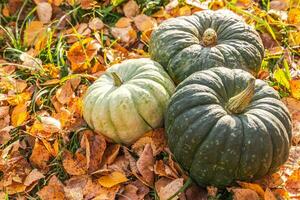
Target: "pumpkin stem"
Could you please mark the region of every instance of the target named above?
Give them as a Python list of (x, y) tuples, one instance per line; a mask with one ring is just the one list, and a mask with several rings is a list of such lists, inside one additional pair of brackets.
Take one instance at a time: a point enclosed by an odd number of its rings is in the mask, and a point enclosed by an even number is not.
[(215, 30), (211, 28), (209, 28), (205, 30), (202, 37), (202, 42), (204, 46), (211, 46), (216, 44), (217, 42), (217, 34)]
[(228, 104), (227, 102), (226, 108), (230, 113), (237, 114), (242, 113), (246, 107), (247, 107), (251, 100), (254, 94), (255, 84), (255, 78), (251, 78), (253, 79), (250, 79), (246, 88), (241, 92), (235, 96), (229, 99)]
[(117, 87), (121, 86), (123, 82), (120, 76), (115, 72), (111, 72), (111, 75), (113, 79), (115, 87), (116, 86)]

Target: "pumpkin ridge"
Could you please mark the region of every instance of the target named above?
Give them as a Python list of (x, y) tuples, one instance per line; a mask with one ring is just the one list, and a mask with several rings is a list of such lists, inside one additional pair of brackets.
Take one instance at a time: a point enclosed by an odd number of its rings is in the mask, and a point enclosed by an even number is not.
[[(209, 121), (209, 122), (211, 125), (208, 129), (207, 133), (202, 139), (199, 143), (193, 145), (196, 146), (198, 146), (194, 150), (192, 154), (193, 155), (194, 155), (192, 159), (191, 160), (192, 162), (188, 168), (189, 171), (192, 165), (193, 167), (193, 162), (195, 161), (195, 157), (196, 153), (199, 149), (208, 136), (212, 130), (214, 126), (214, 124), (218, 122), (222, 117), (226, 116), (226, 114), (224, 113), (219, 112), (224, 109), (219, 108), (221, 109), (217, 111), (216, 111), (210, 115), (214, 114), (215, 118), (217, 115), (218, 114), (222, 114), (224, 115), (216, 119), (213, 119), (213, 121)], [(183, 133), (184, 134), (181, 134), (175, 147), (175, 149), (178, 149), (178, 144), (181, 144), (182, 137), (186, 135), (188, 130), (190, 129), (186, 129)], [(203, 120), (200, 118), (201, 119), (197, 118), (191, 123), (190, 122), (190, 127), (197, 122), (199, 123), (200, 119)], [(201, 113), (201, 111), (199, 114), (205, 115), (211, 112), (208, 108), (205, 113)]]
[[(272, 114), (271, 113), (272, 119), (272, 121), (271, 122), (267, 120), (263, 116), (259, 115), (254, 112), (252, 112), (251, 115), (254, 115), (261, 120), (264, 124), (268, 123), (268, 127), (270, 127), (270, 123), (271, 124), (273, 128), (277, 131), (278, 135), (282, 136), (282, 132), (283, 134), (285, 131), (276, 127), (276, 125), (280, 125), (281, 126), (279, 127), (284, 129), (284, 127), (280, 121)], [(271, 138), (273, 146), (275, 146), (275, 148), (273, 148), (272, 161), (273, 161), (274, 156), (276, 155), (276, 157), (280, 158), (280, 165), (283, 164), (282, 159), (282, 157), (288, 153), (283, 151), (279, 154), (275, 153), (278, 147), (278, 145), (279, 144), (275, 143), (275, 140), (274, 136), (271, 134), (269, 134)], [(268, 174), (271, 172), (274, 167), (274, 165), (278, 165), (277, 164), (276, 162), (272, 162), (267, 173)], [(283, 144), (284, 148), (279, 148), (282, 149), (286, 149), (286, 145), (289, 143), (288, 141), (284, 142), (284, 140), (280, 142), (284, 143)], [(270, 113), (263, 110), (260, 110), (261, 113), (266, 113), (265, 116), (270, 115)], [(273, 123), (278, 123), (274, 125)], [(277, 138), (276, 138), (277, 141), (279, 139)]]

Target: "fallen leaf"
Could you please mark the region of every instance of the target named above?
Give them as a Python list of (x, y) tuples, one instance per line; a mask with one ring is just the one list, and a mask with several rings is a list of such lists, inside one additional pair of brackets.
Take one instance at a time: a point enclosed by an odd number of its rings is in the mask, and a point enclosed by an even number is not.
[(0, 129), (0, 146), (7, 143), (11, 138), (10, 131), (13, 127), (14, 126), (7, 126), (4, 128)]
[(120, 200), (126, 200), (130, 199), (135, 200), (141, 200), (137, 194), (138, 190), (139, 189), (135, 186), (131, 184), (129, 184), (124, 187), (124, 191), (121, 196), (117, 199)]
[(141, 14), (137, 16), (133, 19), (136, 26), (139, 31), (143, 31), (150, 30), (154, 29), (157, 25), (157, 23), (155, 19), (144, 14)]
[(47, 171), (48, 167), (48, 161), (50, 160), (51, 156), (51, 155), (43, 144), (41, 144), (37, 138), (35, 141), (34, 147), (32, 151), (32, 153), (29, 159), (31, 163), (39, 169), (44, 170), (42, 171)]
[(90, 21), (89, 22), (88, 24), (89, 28), (95, 31), (97, 30), (101, 30), (104, 26), (104, 24), (100, 18), (96, 17), (94, 18)]
[(139, 13), (139, 7), (137, 3), (135, 2), (137, 1), (131, 0), (127, 2), (123, 7), (123, 11), (125, 16), (129, 18), (134, 17)]
[(293, 191), (293, 193), (297, 193), (300, 194), (300, 168), (296, 170), (292, 173), (292, 175), (288, 177), (288, 179), (286, 183), (286, 188), (289, 192)]
[(130, 44), (136, 41), (137, 37), (137, 34), (135, 30), (130, 26), (123, 28), (112, 27), (111, 30), (111, 32), (115, 39), (120, 39), (121, 42), (128, 44)]
[(103, 176), (98, 179), (99, 184), (103, 186), (103, 187), (110, 188), (114, 186), (127, 181), (128, 180), (125, 175), (121, 172), (119, 172), (115, 171), (117, 172), (112, 172), (111, 174), (104, 176)]
[(55, 133), (60, 132), (61, 130), (61, 125), (60, 121), (52, 117), (40, 117), (41, 122), (43, 126), (43, 131), (45, 131), (52, 134)]
[(74, 176), (72, 177), (66, 181), (65, 180), (65, 185), (64, 189), (65, 195), (68, 200), (79, 200), (84, 199), (84, 189), (89, 181), (91, 181), (91, 179), (89, 176), (85, 175), (81, 176)]
[(296, 98), (296, 99), (300, 100), (300, 80), (291, 80), (290, 83), (292, 97)]
[(56, 95), (55, 95), (57, 99), (60, 103), (64, 105), (64, 104), (68, 104), (71, 100), (74, 95), (74, 94), (73, 90), (71, 86), (71, 82), (69, 80), (65, 82), (63, 86), (62, 86), (57, 90)]
[(21, 193), (24, 192), (27, 186), (26, 186), (21, 183), (16, 183), (14, 182), (13, 184), (6, 187), (5, 190), (8, 195), (12, 195), (17, 193)]
[(36, 169), (33, 169), (27, 176), (23, 184), (26, 186), (30, 186), (33, 183), (45, 177), (43, 174)]
[(16, 127), (16, 126), (20, 126), (21, 125), (28, 119), (29, 115), (27, 111), (27, 107), (25, 103), (21, 104), (20, 104), (15, 107), (14, 108), (12, 112), (11, 117), (12, 125)]
[(5, 118), (8, 114), (9, 116), (9, 106), (1, 106), (0, 109), (0, 119)]
[[(159, 198), (161, 199), (159, 200), (167, 200), (171, 197), (183, 187), (183, 178), (180, 178), (173, 180), (168, 183), (164, 186), (160, 187), (162, 188), (157, 188)], [(175, 200), (179, 198), (178, 196), (178, 195), (171, 199), (174, 200)]]
[(276, 197), (275, 196), (269, 188), (268, 187), (265, 191), (264, 196), (264, 200), (276, 200)]
[(293, 8), (289, 10), (288, 15), (288, 22), (297, 26), (300, 26), (300, 8)]
[(246, 189), (235, 188), (228, 190), (231, 191), (233, 194), (233, 200), (260, 200), (259, 196), (258, 195), (255, 191), (251, 189)]
[(43, 200), (66, 200), (66, 198), (64, 192), (63, 185), (58, 179), (56, 176), (52, 176), (49, 181), (48, 185), (43, 187), (40, 191), (37, 192), (37, 195)]
[(139, 198), (140, 200), (141, 198), (141, 200), (145, 198), (145, 197), (150, 191), (149, 187), (148, 187), (139, 180), (135, 180), (135, 181), (131, 183), (138, 188), (137, 194)]
[(37, 13), (39, 20), (43, 23), (49, 23), (51, 19), (52, 13), (52, 8), (51, 4), (50, 4), (46, 2), (42, 2), (37, 4)]
[(280, 68), (278, 68), (274, 71), (274, 75), (273, 73), (275, 79), (276, 79), (277, 82), (289, 90), (290, 90), (290, 79), (287, 74), (288, 73), (290, 72), (287, 72), (284, 70)]
[(24, 44), (28, 46), (34, 45), (36, 40), (44, 34), (45, 28), (43, 25), (43, 22), (39, 21), (31, 21), (27, 26), (25, 29), (24, 34)]
[(179, 15), (182, 16), (188, 16), (192, 14), (191, 11), (191, 10), (190, 6), (186, 5), (180, 8), (179, 9)]
[(260, 185), (253, 183), (249, 183), (245, 182), (237, 181), (238, 184), (243, 187), (243, 188), (252, 190), (256, 192), (259, 196), (264, 197), (264, 191)]
[(108, 145), (108, 149), (107, 147), (104, 153), (103, 158), (102, 164), (103, 163), (109, 165), (113, 163), (117, 157), (118, 156), (121, 145), (119, 144), (113, 144), (109, 146)]
[(82, 153), (78, 152), (75, 153), (75, 156), (72, 155), (72, 153), (66, 150), (63, 155), (63, 166), (67, 173), (71, 175), (81, 175), (86, 174), (87, 169), (86, 168), (86, 158)]
[(125, 28), (131, 26), (131, 23), (133, 20), (129, 18), (125, 17), (122, 17), (116, 22), (115, 27), (120, 28)]
[(81, 0), (80, 4), (81, 8), (87, 10), (88, 9), (92, 9), (97, 3), (97, 1), (93, 0)]
[(272, 0), (274, 1), (270, 1), (270, 9), (279, 10), (287, 10), (289, 7), (289, 1), (287, 0)]
[(208, 195), (206, 190), (205, 189), (200, 187), (196, 185), (192, 185), (191, 187), (187, 188), (185, 192), (186, 200), (206, 200), (208, 199)]
[(143, 152), (137, 162), (137, 168), (139, 172), (142, 176), (145, 181), (150, 185), (153, 185), (154, 179), (154, 171), (153, 173), (154, 161), (153, 152), (152, 148), (150, 144), (147, 144), (145, 147)]

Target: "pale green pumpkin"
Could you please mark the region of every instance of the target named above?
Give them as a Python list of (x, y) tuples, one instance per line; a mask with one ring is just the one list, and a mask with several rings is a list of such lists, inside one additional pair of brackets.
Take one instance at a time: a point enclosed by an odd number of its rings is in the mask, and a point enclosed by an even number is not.
[(163, 116), (171, 95), (173, 94), (175, 87), (171, 79), (160, 64), (149, 59), (145, 58), (128, 60), (112, 66), (97, 80), (90, 86), (85, 96), (83, 104), (83, 114), (84, 118), (90, 127), (96, 131), (101, 133), (116, 142), (121, 143), (129, 144), (136, 140), (149, 130), (163, 126)]

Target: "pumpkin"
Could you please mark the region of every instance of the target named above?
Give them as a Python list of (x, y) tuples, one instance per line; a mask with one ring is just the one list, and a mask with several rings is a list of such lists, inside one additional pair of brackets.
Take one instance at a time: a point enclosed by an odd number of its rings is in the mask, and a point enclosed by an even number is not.
[(258, 72), (264, 55), (264, 47), (258, 33), (250, 26), (245, 23), (239, 16), (228, 10), (220, 10), (216, 11), (206, 10), (194, 14), (190, 16), (185, 16), (169, 19), (161, 23), (157, 29), (153, 31), (149, 45), (149, 52), (152, 59), (158, 62), (165, 67), (167, 71), (176, 84), (177, 84), (193, 73), (197, 71), (208, 69), (213, 67), (224, 66), (230, 68), (241, 68), (254, 74)]
[(274, 172), (287, 160), (290, 146), (292, 129), (290, 116), (286, 107), (281, 101), (276, 91), (261, 80), (257, 80), (249, 73), (243, 70), (237, 69), (230, 69), (223, 67), (200, 71), (195, 73), (179, 84), (171, 100), (166, 112), (165, 126), (168, 138), (169, 149), (173, 152), (175, 158), (197, 183), (204, 186), (209, 185), (213, 185), (219, 187), (223, 187), (231, 184), (238, 180), (243, 181), (251, 181), (257, 179)]
[(85, 95), (83, 103), (83, 116), (89, 126), (97, 132), (101, 133), (116, 142), (127, 144), (131, 143), (137, 139), (143, 134), (148, 131), (162, 126), (164, 113), (170, 98), (175, 89), (174, 84), (169, 76), (159, 64), (147, 58), (133, 59), (125, 61), (119, 64), (114, 65), (107, 69), (107, 71), (89, 87)]

